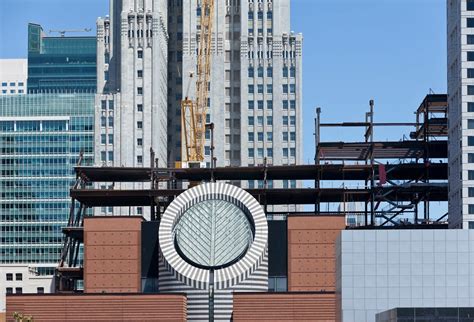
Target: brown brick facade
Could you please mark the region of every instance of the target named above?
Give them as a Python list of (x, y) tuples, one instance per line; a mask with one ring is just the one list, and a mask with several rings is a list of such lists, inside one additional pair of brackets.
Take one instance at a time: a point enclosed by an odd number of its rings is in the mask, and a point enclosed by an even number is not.
[(335, 241), (341, 230), (345, 229), (345, 220), (344, 216), (290, 216), (288, 219), (288, 291), (292, 292), (303, 291), (335, 291)]
[(178, 294), (157, 294), (153, 295), (137, 294), (122, 294), (110, 295), (106, 294), (60, 295), (33, 295), (10, 295), (6, 297), (7, 317), (7, 322), (14, 322), (13, 316), (16, 311), (24, 316), (32, 316), (35, 322), (66, 321), (74, 322), (77, 321), (162, 321), (179, 322), (186, 321), (187, 316), (186, 311), (186, 296)]
[(233, 314), (234, 322), (255, 321), (263, 322), (278, 321), (306, 321), (331, 322), (335, 321), (336, 315), (336, 299), (335, 294), (303, 293), (234, 293)]
[(141, 292), (141, 229), (142, 217), (92, 217), (84, 219), (84, 293), (137, 293)]

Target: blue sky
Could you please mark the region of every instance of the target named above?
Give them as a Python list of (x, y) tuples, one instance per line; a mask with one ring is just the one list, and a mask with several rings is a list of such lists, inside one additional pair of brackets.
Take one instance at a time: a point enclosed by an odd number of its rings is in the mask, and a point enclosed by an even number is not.
[[(323, 122), (362, 120), (367, 109), (369, 99), (375, 99), (375, 120), (379, 122), (390, 121), (414, 121), (413, 113), (430, 88), (437, 93), (446, 93), (446, 17), (445, 0), (292, 0), (292, 31), (304, 33), (303, 53), (304, 57), (304, 161), (311, 163), (314, 155), (313, 120), (315, 107), (321, 105)], [(0, 0), (0, 58), (26, 57), (27, 22), (41, 23), (45, 30), (64, 29), (95, 28), (95, 21), (98, 16), (105, 16), (108, 12), (108, 0)], [(322, 133), (322, 140), (361, 140), (362, 131), (326, 131)], [(376, 129), (376, 139), (400, 139), (403, 134), (408, 134), (409, 129)]]

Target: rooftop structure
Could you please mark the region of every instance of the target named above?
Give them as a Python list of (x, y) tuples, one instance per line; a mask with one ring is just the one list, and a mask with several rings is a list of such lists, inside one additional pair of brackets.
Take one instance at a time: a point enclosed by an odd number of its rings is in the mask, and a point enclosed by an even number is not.
[(28, 25), (28, 93), (49, 92), (60, 92), (64, 91), (75, 92), (95, 92), (96, 86), (96, 36), (54, 37), (46, 36), (41, 25), (30, 23)]
[[(349, 164), (355, 164), (362, 163), (369, 167), (369, 177), (364, 180), (365, 191), (371, 196), (364, 200), (363, 220), (357, 220), (365, 225), (374, 225), (399, 224), (397, 217), (410, 220), (414, 224), (444, 219), (447, 215), (437, 218), (430, 218), (430, 202), (440, 200), (433, 192), (442, 190), (447, 193), (446, 172), (444, 180), (431, 176), (431, 166), (445, 162), (448, 156), (448, 144), (446, 140), (448, 133), (447, 115), (448, 111), (447, 95), (429, 94), (423, 100), (416, 112), (416, 122), (410, 123), (380, 123), (374, 122), (374, 101), (370, 101), (370, 109), (363, 122), (321, 123), (321, 110), (317, 108), (316, 131), (315, 141), (316, 146), (315, 163), (319, 165), (330, 163)], [(335, 127), (345, 128), (352, 127), (365, 129), (363, 141), (357, 142), (321, 142), (321, 129)], [(410, 138), (394, 142), (376, 141), (374, 134), (377, 127), (398, 127), (415, 128), (410, 134)], [(391, 171), (401, 171), (407, 175), (403, 168), (403, 167), (418, 167), (424, 173), (416, 178), (401, 178), (397, 179), (389, 178)], [(320, 203), (325, 202), (322, 195), (316, 199), (316, 213), (322, 209)], [(315, 180), (315, 188), (323, 187), (322, 177)], [(412, 192), (411, 197), (404, 198), (399, 196), (401, 192)], [(340, 202), (362, 201), (349, 196)], [(422, 205), (423, 214), (421, 219), (419, 212), (420, 205)], [(345, 178), (341, 181), (350, 179)]]
[[(368, 205), (375, 205), (355, 214), (373, 220), (363, 222), (362, 226), (375, 228), (379, 227), (394, 226), (398, 228), (445, 228), (446, 215), (436, 218), (430, 218), (428, 209), (423, 220), (418, 219), (418, 203), (422, 202), (429, 206), (430, 202), (447, 201), (447, 166), (445, 162), (431, 162), (445, 159), (447, 155), (447, 141), (427, 140), (430, 136), (424, 135), (422, 140), (411, 140), (396, 142), (376, 142), (369, 140), (356, 145), (365, 147), (366, 151), (382, 160), (401, 157), (410, 159), (411, 163), (377, 164), (374, 157), (371, 162), (361, 164), (344, 162), (329, 164), (321, 161), (334, 155), (341, 159), (356, 152), (361, 153), (360, 148), (350, 147), (351, 143), (318, 142), (319, 163), (312, 165), (274, 166), (268, 165), (236, 168), (230, 167), (177, 169), (148, 167), (141, 168), (121, 167), (97, 167), (79, 166), (75, 168), (77, 180), (70, 192), (73, 201), (68, 224), (64, 231), (67, 237), (63, 251), (59, 273), (68, 280), (70, 272), (75, 272), (74, 278), (81, 278), (81, 272), (76, 259), (81, 241), (81, 224), (85, 209), (92, 207), (123, 207), (127, 209), (134, 207), (149, 208), (151, 220), (159, 220), (178, 196), (186, 192), (178, 187), (187, 182), (215, 182), (241, 180), (255, 180), (263, 183), (261, 188), (245, 190), (260, 203), (269, 218), (299, 214), (300, 212), (275, 212), (270, 207), (276, 205), (316, 205), (317, 213), (312, 212), (308, 215), (333, 215), (346, 213), (334, 211), (320, 211), (319, 205), (323, 203), (359, 202)], [(283, 188), (276, 188), (269, 185), (270, 180), (294, 181), (313, 180), (317, 183), (315, 188), (299, 188), (287, 186)], [(151, 188), (135, 189), (94, 189), (95, 186), (104, 182), (125, 183), (145, 183)], [(322, 183), (334, 180), (372, 182), (360, 188), (328, 188)], [(423, 123), (419, 122), (408, 124), (415, 129), (429, 128), (430, 117), (427, 122), (423, 117)], [(399, 215), (408, 213), (413, 215), (413, 221), (402, 221), (394, 219)], [(362, 124), (369, 129), (384, 125), (367, 122)], [(196, 259), (204, 255), (198, 252), (185, 255)], [(386, 209), (378, 208), (381, 203), (386, 203), (392, 208)], [(427, 97), (423, 104), (432, 100), (437, 100), (437, 97)], [(341, 126), (350, 126), (346, 122)], [(327, 125), (318, 123), (320, 127)], [(368, 159), (364, 152), (364, 159)]]

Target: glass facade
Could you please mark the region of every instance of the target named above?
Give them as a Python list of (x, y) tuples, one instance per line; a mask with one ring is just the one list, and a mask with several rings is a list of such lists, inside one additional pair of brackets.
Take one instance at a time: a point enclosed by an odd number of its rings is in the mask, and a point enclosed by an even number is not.
[(57, 263), (62, 247), (62, 228), (67, 222), (70, 206), (69, 189), (76, 178), (72, 169), (77, 163), (81, 150), (84, 154), (82, 165), (93, 165), (94, 129), (94, 93), (78, 93), (74, 94), (35, 94), (0, 97), (0, 231), (0, 263)]
[(96, 37), (45, 37), (41, 25), (29, 23), (28, 28), (28, 93), (43, 92), (62, 91), (85, 92), (95, 92), (96, 88)]
[(376, 322), (400, 322), (421, 321), (419, 322), (438, 321), (440, 322), (445, 321), (474, 321), (474, 308), (468, 307), (434, 307), (430, 308), (397, 308), (376, 314)]

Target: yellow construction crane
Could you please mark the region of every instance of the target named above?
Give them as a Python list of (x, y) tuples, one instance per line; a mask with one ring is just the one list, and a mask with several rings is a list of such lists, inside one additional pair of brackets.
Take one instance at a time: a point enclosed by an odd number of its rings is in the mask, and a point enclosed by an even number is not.
[[(201, 0), (200, 33), (198, 43), (196, 82), (196, 94), (194, 101), (189, 98), (187, 93), (181, 104), (182, 138), (182, 167), (199, 167), (204, 160), (204, 149), (206, 125), (206, 118), (208, 106), (209, 89), (208, 87), (211, 69), (211, 54), (214, 8), (214, 0)], [(192, 72), (189, 79), (193, 79)]]

